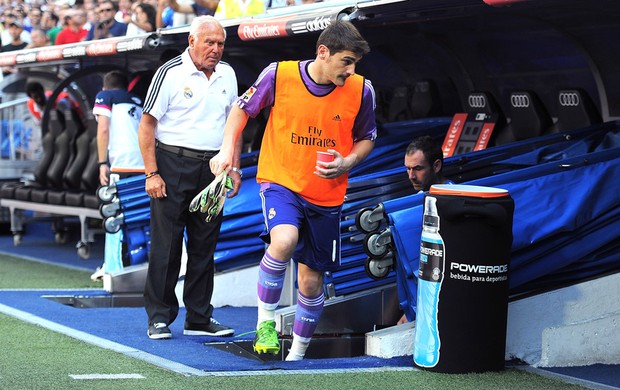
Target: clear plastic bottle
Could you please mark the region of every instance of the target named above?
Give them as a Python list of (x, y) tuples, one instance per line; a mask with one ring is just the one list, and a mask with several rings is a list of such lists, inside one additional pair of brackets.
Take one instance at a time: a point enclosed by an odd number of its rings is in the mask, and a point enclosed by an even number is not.
[(439, 233), (439, 217), (436, 204), (437, 198), (427, 195), (425, 201), (418, 276), (417, 303), (414, 344), (414, 363), (421, 367), (434, 367), (438, 363), (441, 344), (437, 319), (439, 296), (444, 273), (445, 250), (443, 240)]

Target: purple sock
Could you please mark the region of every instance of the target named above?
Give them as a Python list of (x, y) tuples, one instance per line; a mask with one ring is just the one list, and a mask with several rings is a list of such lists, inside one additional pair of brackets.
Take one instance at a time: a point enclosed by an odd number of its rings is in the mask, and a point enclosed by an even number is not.
[(259, 300), (268, 304), (276, 304), (279, 302), (283, 286), (287, 266), (288, 262), (284, 262), (273, 259), (266, 251), (264, 256), (261, 260), (259, 267), (259, 271), (257, 287)]
[(298, 291), (298, 300), (293, 329), (293, 333), (298, 336), (309, 339), (312, 337), (317, 326), (323, 310), (324, 302), (324, 295), (322, 292), (319, 296), (313, 297), (306, 297)]

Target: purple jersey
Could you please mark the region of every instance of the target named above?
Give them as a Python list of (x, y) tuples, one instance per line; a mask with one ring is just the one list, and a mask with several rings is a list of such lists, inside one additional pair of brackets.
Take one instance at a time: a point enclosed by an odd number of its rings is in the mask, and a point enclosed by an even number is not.
[[(237, 100), (237, 104), (251, 117), (256, 117), (263, 108), (272, 106), (275, 99), (275, 79), (277, 63), (272, 63), (263, 70), (254, 84)], [(375, 113), (375, 96), (374, 89), (370, 81), (365, 79), (364, 89), (361, 107), (355, 121), (353, 131), (355, 143), (361, 140), (375, 140), (377, 133)], [(324, 96), (330, 93), (336, 86), (333, 84), (316, 84), (308, 74), (308, 66), (313, 60), (300, 61), (300, 68), (303, 82), (311, 93), (317, 96)]]

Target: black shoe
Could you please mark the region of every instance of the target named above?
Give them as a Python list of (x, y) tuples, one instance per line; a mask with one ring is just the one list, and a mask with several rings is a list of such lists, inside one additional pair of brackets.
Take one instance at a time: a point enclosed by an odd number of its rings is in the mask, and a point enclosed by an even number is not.
[(184, 335), (195, 336), (232, 336), (234, 333), (234, 329), (221, 324), (217, 321), (211, 317), (210, 323), (206, 324), (197, 324), (186, 322), (185, 324)]
[(147, 334), (150, 339), (168, 339), (172, 337), (172, 334), (166, 323), (156, 323), (149, 326)]

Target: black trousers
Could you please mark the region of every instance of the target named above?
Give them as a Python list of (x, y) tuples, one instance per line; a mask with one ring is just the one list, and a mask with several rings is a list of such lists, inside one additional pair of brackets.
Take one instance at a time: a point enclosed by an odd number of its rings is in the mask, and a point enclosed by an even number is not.
[(159, 174), (166, 184), (167, 198), (152, 199), (150, 204), (151, 212), (151, 241), (148, 272), (144, 295), (149, 324), (163, 322), (169, 325), (176, 319), (179, 309), (179, 304), (174, 291), (178, 280), (181, 264), (182, 248), (185, 232), (187, 237), (187, 267), (184, 284), (183, 299), (186, 309), (186, 321), (199, 324), (209, 323), (213, 308), (210, 302), (213, 291), (214, 267), (214, 252), (219, 235), (222, 218), (222, 213), (209, 223), (204, 221), (205, 215), (199, 212), (190, 213), (188, 209), (191, 201), (201, 190), (213, 181), (214, 177), (209, 168), (209, 160), (201, 160), (189, 157), (185, 157), (157, 148), (156, 157)]

